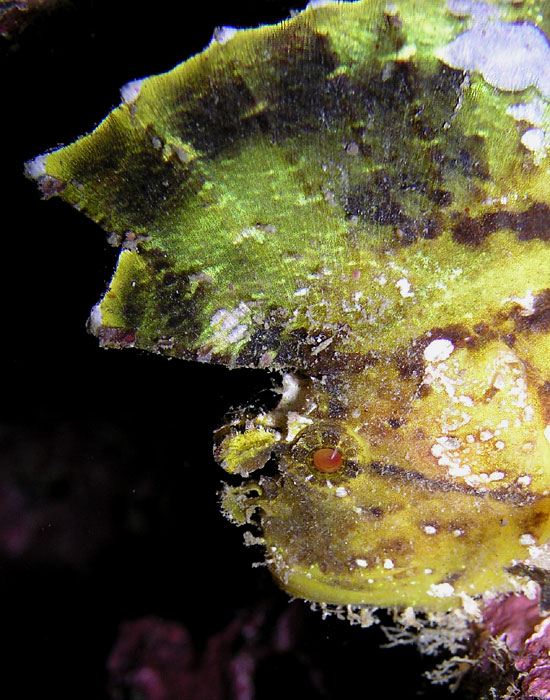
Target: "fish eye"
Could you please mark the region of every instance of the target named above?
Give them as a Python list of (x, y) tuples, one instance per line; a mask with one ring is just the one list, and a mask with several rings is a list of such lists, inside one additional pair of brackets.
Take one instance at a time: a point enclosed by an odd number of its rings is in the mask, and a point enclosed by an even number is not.
[(322, 480), (327, 479), (353, 478), (360, 471), (361, 467), (367, 460), (366, 448), (356, 436), (348, 432), (345, 427), (338, 423), (330, 421), (320, 421), (314, 425), (308, 427), (300, 433), (291, 449), (290, 459), (287, 464), (290, 469), (302, 469), (306, 467), (309, 472)]
[(320, 472), (330, 474), (340, 470), (343, 464), (343, 457), (340, 451), (335, 447), (324, 447), (314, 451), (312, 458), (314, 467)]

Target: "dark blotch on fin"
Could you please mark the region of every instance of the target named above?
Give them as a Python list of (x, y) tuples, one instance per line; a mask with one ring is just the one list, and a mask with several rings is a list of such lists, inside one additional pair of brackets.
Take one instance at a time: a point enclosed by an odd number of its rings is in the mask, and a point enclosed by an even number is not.
[(478, 217), (470, 217), (465, 215), (459, 218), (452, 228), (453, 238), (458, 242), (472, 246), (480, 245), (489, 235), (497, 231), (507, 229), (515, 231), (519, 240), (523, 241), (535, 239), (540, 239), (546, 241), (550, 240), (550, 207), (544, 202), (535, 202), (524, 212), (503, 211), (486, 213)]
[(378, 173), (364, 184), (353, 186), (348, 191), (344, 205), (345, 212), (351, 216), (358, 216), (377, 225), (386, 225), (393, 226), (400, 242), (407, 243), (421, 238), (428, 239), (436, 238), (440, 234), (442, 227), (440, 218), (435, 212), (414, 218), (407, 215), (401, 204), (396, 198), (395, 193), (403, 192), (409, 189), (422, 190), (422, 185), (412, 185), (408, 187), (403, 181), (399, 184), (387, 173)]
[[(320, 343), (329, 338), (322, 332), (309, 332), (305, 329), (297, 329), (290, 332), (281, 344), (275, 363), (281, 367), (292, 367), (303, 371), (312, 376), (321, 376), (344, 372), (359, 373), (377, 360), (369, 353), (364, 354), (343, 352), (333, 349), (339, 345), (338, 340), (319, 352), (315, 351)], [(311, 341), (312, 336), (316, 338), (315, 345)]]
[(236, 366), (248, 367), (261, 365), (261, 358), (267, 353), (272, 353), (276, 355), (281, 345), (283, 329), (282, 325), (275, 324), (265, 328), (261, 327), (254, 332), (250, 339), (238, 355), (236, 362)]

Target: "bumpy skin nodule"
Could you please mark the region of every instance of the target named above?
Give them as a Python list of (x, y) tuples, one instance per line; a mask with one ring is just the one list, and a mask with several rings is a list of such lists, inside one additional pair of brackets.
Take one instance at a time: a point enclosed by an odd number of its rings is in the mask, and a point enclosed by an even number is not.
[[(514, 587), (508, 568), (537, 555), (550, 536), (550, 158), (548, 2), (522, 4), (397, 0), (390, 5), (367, 1), (320, 4), (279, 25), (243, 31), (221, 30), (208, 48), (168, 73), (125, 86), (122, 103), (90, 134), (27, 165), (46, 195), (59, 195), (102, 225), (122, 248), (114, 279), (92, 314), (90, 326), (105, 347), (133, 346), (172, 356), (239, 367), (263, 367), (287, 372), (281, 405), (270, 413), (250, 416), (220, 432), (216, 457), (228, 471), (246, 476), (275, 454), (280, 473), (225, 490), (224, 511), (241, 524), (259, 511), (269, 564), (282, 586), (293, 594), (322, 602), (448, 609), (470, 596)], [(315, 450), (330, 447), (342, 454), (342, 467), (334, 474), (319, 473), (313, 461)]]

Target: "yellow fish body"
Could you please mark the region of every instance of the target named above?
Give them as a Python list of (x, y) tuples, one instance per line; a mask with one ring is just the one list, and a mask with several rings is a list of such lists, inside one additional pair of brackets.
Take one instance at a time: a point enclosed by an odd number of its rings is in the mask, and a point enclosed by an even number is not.
[[(124, 86), (121, 103), (90, 135), (28, 163), (27, 170), (47, 196), (57, 194), (98, 222), (122, 248), (114, 278), (90, 317), (90, 328), (104, 347), (136, 347), (179, 358), (283, 372), (282, 399), (274, 411), (244, 414), (217, 434), (216, 457), (228, 472), (254, 478), (224, 489), (223, 510), (233, 521), (260, 527), (269, 566), (281, 586), (292, 594), (323, 603), (448, 610), (473, 597), (516, 588), (518, 564), (543, 569), (550, 526), (550, 123), (550, 2), (493, 3), (397, 0), (388, 6), (369, 0), (315, 3), (286, 23), (249, 30), (218, 29), (210, 46), (172, 71)], [(263, 477), (261, 468), (275, 457), (278, 474)]]

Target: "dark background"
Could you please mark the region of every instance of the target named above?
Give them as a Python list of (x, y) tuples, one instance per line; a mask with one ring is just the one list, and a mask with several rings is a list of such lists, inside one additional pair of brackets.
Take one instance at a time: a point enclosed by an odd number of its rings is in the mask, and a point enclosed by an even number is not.
[[(277, 378), (266, 373), (171, 361), (136, 351), (102, 351), (84, 328), (88, 313), (110, 279), (117, 255), (97, 226), (59, 200), (41, 201), (36, 186), (22, 176), (24, 162), (52, 147), (70, 142), (89, 130), (119, 102), (119, 87), (130, 80), (167, 70), (208, 44), (215, 25), (251, 26), (286, 18), (294, 5), (270, 0), (188, 3), (179, 0), (141, 4), (127, 0), (73, 0), (37, 15), (11, 39), (0, 38), (2, 149), (1, 219), (2, 351), (0, 402), (0, 632), (4, 649), (0, 664), (0, 693), (11, 700), (46, 696), (79, 700), (107, 698), (107, 660), (122, 621), (152, 616), (178, 622), (189, 631), (198, 655), (233, 619), (252, 610), (266, 610), (268, 627), (289, 609), (288, 597), (277, 589), (265, 568), (251, 568), (261, 552), (242, 546), (242, 533), (223, 519), (217, 503), (222, 474), (212, 459), (212, 433), (228, 410), (254, 399), (274, 401), (269, 390)], [(368, 697), (374, 692), (397, 698), (447, 696), (447, 691), (431, 689), (420, 675), (433, 661), (420, 658), (412, 648), (379, 650), (385, 639), (379, 629), (362, 630), (335, 619), (324, 620), (300, 601), (290, 650), (266, 654), (254, 675), (255, 700), (268, 700), (289, 693), (308, 698)], [(128, 691), (115, 697), (142, 698)]]

